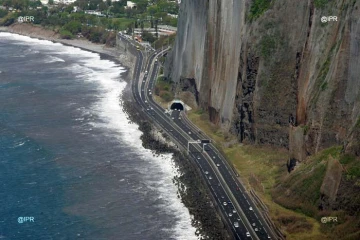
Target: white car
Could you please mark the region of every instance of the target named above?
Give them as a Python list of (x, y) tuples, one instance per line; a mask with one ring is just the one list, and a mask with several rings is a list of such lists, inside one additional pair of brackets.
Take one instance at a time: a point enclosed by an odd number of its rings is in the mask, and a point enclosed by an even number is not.
[(209, 176), (208, 179), (211, 180), (212, 178), (212, 176)]
[(172, 117), (173, 120), (176, 118)]
[(234, 208), (232, 212), (235, 214), (237, 212)]
[(191, 134), (191, 132), (188, 132), (188, 134)]
[(251, 223), (253, 224), (251, 225), (255, 227), (256, 224), (255, 223)]
[(230, 217), (232, 217), (233, 214), (231, 212), (227, 215)]
[(258, 230), (258, 228), (255, 228), (256, 233)]
[(246, 236), (249, 237), (250, 237), (250, 233), (248, 232), (246, 232)]
[(210, 172), (206, 171), (205, 170), (205, 174), (208, 174)]
[(145, 100), (145, 103), (147, 103), (147, 100)]
[(248, 209), (251, 211), (253, 211), (253, 208), (251, 207)]
[(217, 167), (220, 167), (220, 164), (216, 164)]
[(227, 206), (227, 202), (223, 202), (223, 205), (226, 206)]
[(234, 227), (237, 228), (239, 227), (239, 223), (238, 222), (234, 222)]

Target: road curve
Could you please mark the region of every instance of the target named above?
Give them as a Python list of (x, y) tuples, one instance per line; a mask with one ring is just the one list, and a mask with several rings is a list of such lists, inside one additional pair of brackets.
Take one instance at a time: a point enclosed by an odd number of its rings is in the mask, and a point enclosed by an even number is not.
[[(199, 143), (188, 144), (190, 148), (189, 155), (199, 168), (212, 195), (221, 212), (222, 217), (227, 223), (232, 232), (235, 239), (277, 239), (263, 218), (256, 206), (252, 201), (242, 184), (237, 179), (236, 174), (228, 163), (212, 144), (207, 144), (206, 151), (202, 151), (203, 144)], [(179, 111), (173, 111), (168, 115), (152, 98), (152, 90), (154, 86), (159, 68), (159, 62), (154, 60), (159, 56), (163, 55), (166, 51), (157, 50), (152, 52), (145, 64), (143, 53), (135, 48), (136, 43), (119, 34), (118, 36), (121, 41), (127, 41), (128, 49), (136, 58), (136, 64), (134, 70), (134, 80), (131, 87), (135, 101), (150, 119), (157, 125), (167, 132), (170, 137), (183, 149), (187, 149), (188, 143), (203, 139), (203, 135), (184, 120)]]

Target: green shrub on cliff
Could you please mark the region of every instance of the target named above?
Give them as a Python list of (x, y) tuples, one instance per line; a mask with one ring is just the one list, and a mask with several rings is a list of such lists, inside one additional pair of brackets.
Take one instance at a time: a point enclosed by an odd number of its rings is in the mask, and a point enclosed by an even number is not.
[(6, 16), (8, 12), (6, 10), (2, 9), (0, 9), (0, 18), (2, 18)]
[(249, 18), (250, 20), (254, 20), (256, 19), (264, 13), (270, 7), (271, 1), (272, 0), (254, 0), (251, 6), (250, 11)]
[(61, 29), (59, 33), (60, 33), (61, 38), (66, 39), (72, 39), (74, 37), (72, 33), (65, 29)]

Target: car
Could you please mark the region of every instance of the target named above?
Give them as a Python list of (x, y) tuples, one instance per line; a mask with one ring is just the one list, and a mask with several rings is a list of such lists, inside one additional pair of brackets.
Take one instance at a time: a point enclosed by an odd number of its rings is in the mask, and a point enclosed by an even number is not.
[(149, 71), (145, 71), (145, 74), (149, 73), (147, 72)]
[(176, 118), (172, 117), (173, 120)]
[(191, 134), (191, 132), (188, 132), (188, 134)]
[(181, 117), (177, 118), (180, 120), (181, 120)]
[(251, 225), (255, 227), (257, 225), (255, 223), (251, 223), (253, 224)]
[(213, 160), (214, 159), (217, 157), (213, 156)]
[(258, 228), (255, 228), (256, 233), (258, 230)]
[(228, 201), (228, 204), (232, 204), (232, 202), (230, 201)]
[(271, 239), (270, 235), (269, 237), (268, 235), (268, 239)]
[(177, 111), (177, 109), (173, 109), (176, 111)]
[(236, 209), (233, 209), (233, 213), (235, 214), (237, 212)]
[(211, 180), (212, 178), (212, 176), (209, 176), (208, 179)]
[(220, 197), (224, 199), (224, 196), (222, 196)]
[(170, 132), (173, 132), (172, 128), (171, 130), (170, 128)]
[(147, 109), (148, 112), (150, 109)]
[(231, 212), (227, 215), (230, 217), (232, 217), (233, 214)]
[(147, 103), (147, 100), (145, 100), (145, 103)]
[(150, 93), (149, 91), (149, 95), (152, 95), (151, 91)]
[(253, 208), (251, 207), (248, 209), (251, 211), (253, 211)]
[(249, 237), (250, 237), (250, 233), (248, 232), (246, 232), (246, 236)]
[(150, 107), (151, 110), (154, 110), (152, 109), (154, 108)]
[(156, 62), (159, 60), (156, 58), (155, 61)]
[(220, 167), (220, 164), (218, 163), (215, 165), (218, 167)]
[(205, 170), (205, 174), (208, 174), (210, 172), (206, 171)]
[(239, 223), (238, 222), (234, 222), (234, 227), (237, 228), (239, 227)]
[(223, 205), (226, 206), (227, 206), (227, 202), (223, 202)]
[(179, 112), (182, 110), (178, 109)]

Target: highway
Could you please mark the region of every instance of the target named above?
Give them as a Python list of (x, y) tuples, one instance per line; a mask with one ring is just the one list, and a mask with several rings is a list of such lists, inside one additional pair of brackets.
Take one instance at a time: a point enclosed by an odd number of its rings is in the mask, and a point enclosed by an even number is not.
[(204, 136), (194, 127), (186, 121), (181, 111), (175, 110), (168, 113), (155, 102), (152, 97), (154, 86), (159, 68), (159, 62), (154, 60), (166, 52), (160, 50), (152, 52), (146, 62), (144, 62), (143, 52), (136, 49), (135, 43), (119, 34), (120, 40), (128, 42), (128, 50), (137, 58), (134, 70), (134, 80), (131, 87), (135, 100), (147, 116), (159, 127), (166, 131), (176, 144), (185, 149), (189, 146), (189, 155), (199, 168), (202, 175), (221, 212), (222, 217), (227, 223), (232, 232), (235, 239), (271, 239), (276, 239), (274, 235), (259, 212), (256, 206), (252, 201), (243, 186), (237, 178), (236, 174), (228, 163), (211, 143), (206, 144), (206, 151), (202, 151), (203, 143), (189, 143), (204, 139)]

